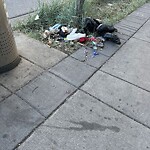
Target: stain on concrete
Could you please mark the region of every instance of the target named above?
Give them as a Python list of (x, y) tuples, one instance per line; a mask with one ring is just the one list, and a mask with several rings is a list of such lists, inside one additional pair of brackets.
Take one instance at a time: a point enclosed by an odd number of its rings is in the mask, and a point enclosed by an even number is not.
[(5, 134), (1, 137), (6, 138), (10, 137), (9, 136), (8, 134)]
[(52, 128), (61, 129), (69, 130), (80, 131), (87, 131), (85, 130), (94, 131), (101, 131), (110, 130), (117, 133), (120, 132), (120, 128), (119, 128), (115, 126), (106, 126), (95, 123), (91, 123), (84, 121), (77, 122), (73, 121), (71, 121), (69, 122), (76, 125), (80, 125), (82, 127), (72, 127), (66, 128), (58, 127), (54, 127)]
[(116, 121), (118, 121), (118, 118), (115, 118)]
[(81, 103), (80, 106), (83, 107), (84, 107), (84, 104)]
[(56, 146), (58, 146), (57, 142), (55, 140), (51, 138), (49, 138), (52, 143)]
[(109, 120), (110, 120), (112, 119), (108, 117), (104, 117), (104, 119)]
[(15, 109), (15, 111), (13, 111), (8, 114), (8, 118), (5, 123), (6, 126), (9, 127), (16, 125), (17, 126), (23, 124), (23, 125), (26, 124), (34, 125), (34, 123), (36, 122), (32, 121), (31, 116), (32, 118), (30, 111), (32, 108), (22, 110), (19, 106), (16, 106)]

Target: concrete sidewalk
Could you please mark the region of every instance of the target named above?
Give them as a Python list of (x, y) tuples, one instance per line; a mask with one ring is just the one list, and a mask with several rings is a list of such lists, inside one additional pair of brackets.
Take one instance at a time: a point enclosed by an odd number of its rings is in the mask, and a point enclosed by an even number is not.
[(118, 46), (110, 42), (105, 43), (104, 51), (100, 51), (100, 55), (92, 58), (89, 51), (88, 60), (84, 63), (84, 48), (80, 49), (70, 56), (67, 55), (55, 49), (51, 49), (39, 42), (20, 33), (15, 33), (16, 43), (22, 60), (18, 67), (9, 72), (0, 75), (0, 150), (90, 150), (150, 150), (150, 71), (150, 2), (143, 6), (119, 22), (116, 26), (120, 32), (118, 34), (121, 39), (122, 44)]

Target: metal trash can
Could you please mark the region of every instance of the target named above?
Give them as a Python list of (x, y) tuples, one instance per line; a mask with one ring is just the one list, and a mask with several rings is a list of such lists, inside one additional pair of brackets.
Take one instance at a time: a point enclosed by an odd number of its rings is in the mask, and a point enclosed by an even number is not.
[(16, 44), (14, 38), (12, 29), (10, 24), (8, 20), (5, 8), (5, 5), (3, 0), (0, 0), (0, 73), (2, 73), (8, 71), (12, 69), (18, 65), (21, 59), (20, 58), (17, 52)]

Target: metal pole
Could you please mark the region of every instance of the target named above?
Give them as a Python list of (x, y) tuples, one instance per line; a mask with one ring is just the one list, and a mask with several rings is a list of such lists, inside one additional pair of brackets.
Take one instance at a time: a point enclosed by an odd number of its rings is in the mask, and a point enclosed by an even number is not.
[(2, 73), (8, 71), (12, 69), (18, 65), (21, 59), (20, 58), (17, 52), (16, 44), (14, 38), (12, 29), (7, 17), (7, 15), (4, 2), (3, 0), (0, 0), (0, 73)]

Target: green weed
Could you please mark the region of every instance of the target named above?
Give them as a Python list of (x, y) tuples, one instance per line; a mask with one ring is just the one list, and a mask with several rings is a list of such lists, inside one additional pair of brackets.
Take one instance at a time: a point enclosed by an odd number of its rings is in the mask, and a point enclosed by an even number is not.
[[(42, 3), (44, 4), (39, 4), (39, 8), (37, 12), (39, 16), (39, 20), (35, 20), (35, 15), (29, 16), (29, 17), (26, 21), (18, 23), (15, 27), (15, 29), (25, 33), (32, 37), (36, 39), (41, 40), (41, 33), (50, 26), (52, 26), (57, 23), (65, 24), (67, 25), (74, 26), (75, 18), (76, 20), (75, 11), (75, 0), (66, 0), (62, 1), (58, 0), (53, 0), (50, 4)], [(129, 14), (137, 8), (145, 3), (150, 0), (86, 0), (84, 6), (84, 11), (83, 18), (87, 17), (91, 17), (101, 19), (104, 23), (113, 24), (115, 23)]]

